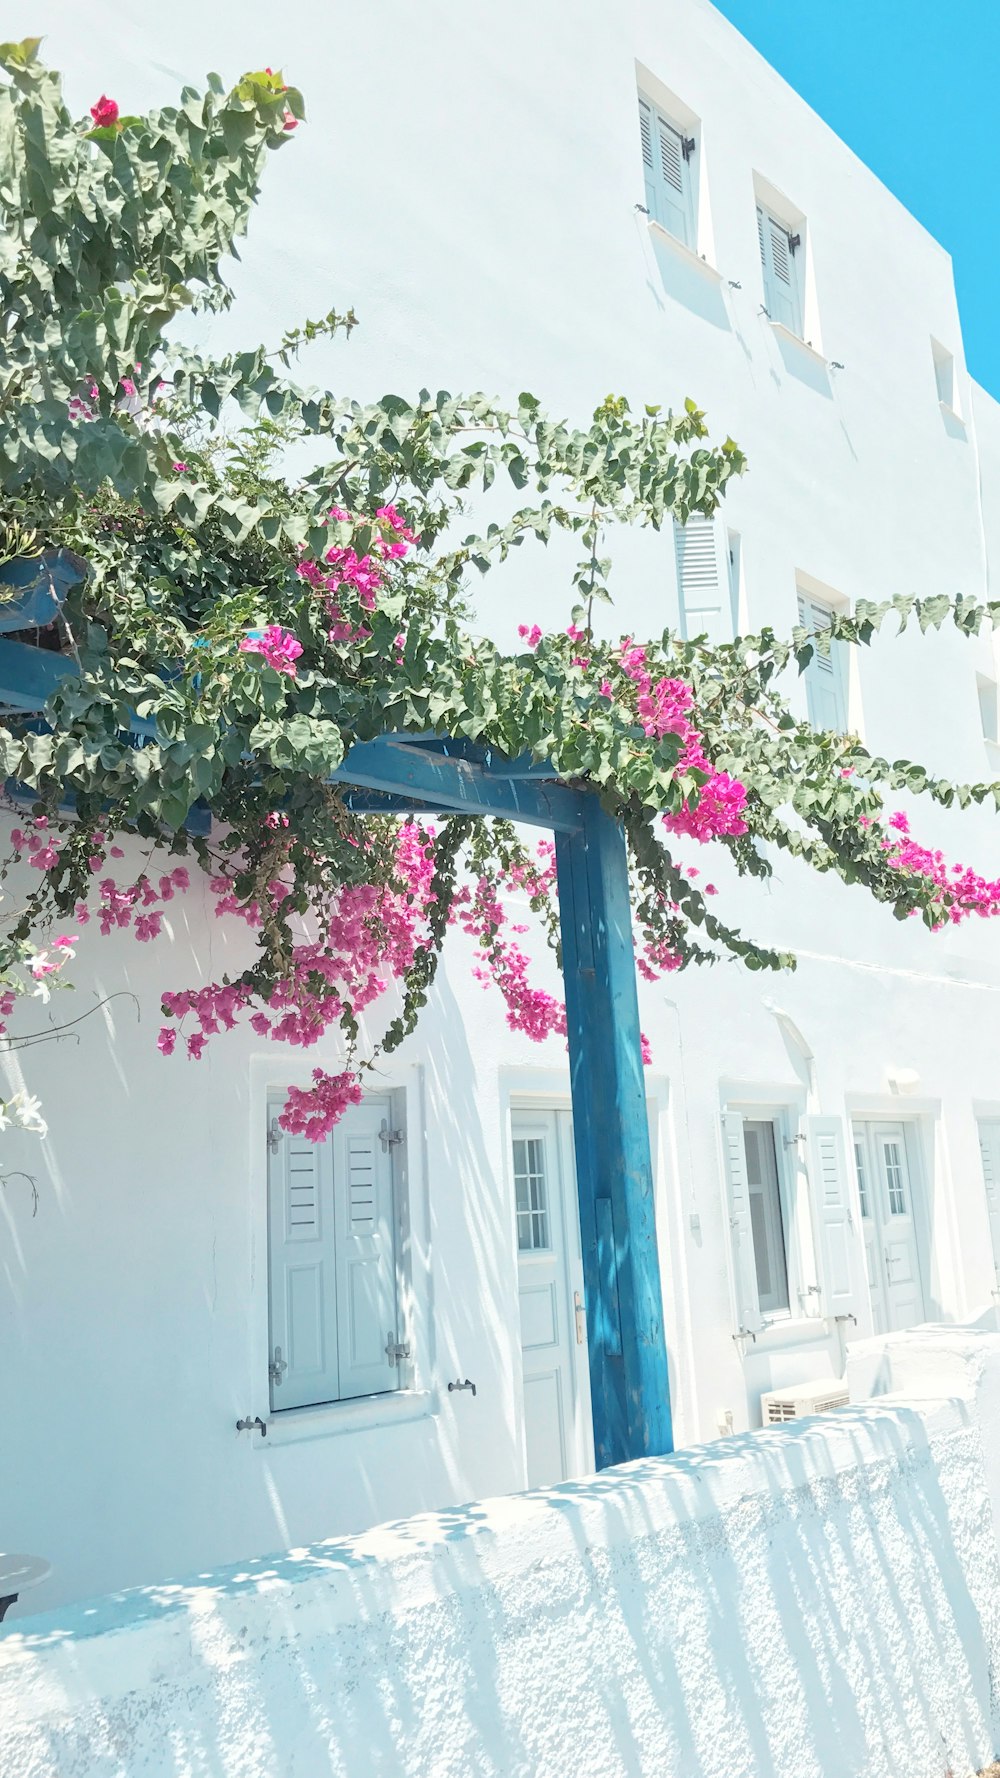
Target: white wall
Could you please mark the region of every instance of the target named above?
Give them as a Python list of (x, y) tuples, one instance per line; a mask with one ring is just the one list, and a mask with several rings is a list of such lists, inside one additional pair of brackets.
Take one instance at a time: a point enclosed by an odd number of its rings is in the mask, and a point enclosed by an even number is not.
[[(750, 472), (725, 505), (741, 536), (749, 623), (792, 624), (798, 572), (849, 597), (983, 590), (1000, 546), (1000, 420), (995, 402), (968, 384), (948, 256), (704, 0), (577, 6), (572, 33), (557, 0), (512, 0), (502, 13), (390, 0), (363, 9), (304, 0), (276, 21), (273, 6), (176, 0), (168, 12), (98, 0), (84, 14), (40, 0), (31, 20), (81, 112), (104, 90), (130, 110), (173, 98), (182, 82), (279, 61), (304, 88), (311, 118), (273, 163), (234, 279), (239, 303), (205, 329), (213, 345), (274, 337), (303, 316), (354, 303), (364, 324), (349, 344), (320, 349), (302, 373), (360, 395), (432, 387), (535, 388), (552, 410), (583, 421), (608, 390), (675, 404), (689, 392), (749, 452)], [(15, 1358), (5, 1380), (11, 1436), (0, 1476), (5, 1541), (55, 1560), (43, 1606), (522, 1485), (515, 1259), (501, 1087), (539, 1066), (566, 1080), (563, 1045), (527, 1046), (468, 977), (469, 945), (456, 937), (425, 1019), (389, 1081), (408, 1091), (420, 1314), (414, 1418), (358, 1428), (354, 1409), (294, 1445), (236, 1437), (235, 1418), (266, 1411), (262, 1094), (295, 1078), (302, 1062), (234, 1035), (214, 1043), (199, 1066), (155, 1054), (159, 994), (224, 966), (221, 932), (190, 899), (172, 937), (149, 947), (87, 938), (76, 967), (74, 1011), (114, 988), (135, 992), (79, 1028), (79, 1043), (25, 1051), (17, 1060), (51, 1120), (48, 1144), (5, 1147), (4, 1167), (27, 1167), (39, 1184), (38, 1216), (15, 1179), (1, 1193), (0, 1291)], [(736, 884), (724, 858), (691, 852), (734, 924), (801, 952), (798, 974), (774, 983), (725, 965), (641, 993), (662, 1100), (658, 1211), (677, 1435), (681, 1444), (753, 1423), (761, 1389), (841, 1371), (840, 1339), (820, 1320), (777, 1323), (746, 1352), (735, 1342), (718, 1121), (726, 1097), (806, 1110), (807, 1078), (763, 1000), (773, 994), (815, 1051), (815, 1112), (910, 1116), (923, 1164), (930, 1313), (949, 1321), (989, 1307), (995, 1282), (973, 1111), (1000, 1111), (996, 1042), (1000, 938), (980, 922), (933, 936), (781, 858), (770, 886)], [(994, 669), (991, 643), (950, 637), (886, 640), (860, 662), (864, 736), (892, 759), (912, 753), (954, 778), (994, 775), (979, 729), (974, 675)], [(717, 281), (655, 240), (634, 207), (643, 197), (635, 100), (638, 61), (697, 116)], [(838, 371), (776, 335), (762, 315), (753, 176), (765, 178), (804, 213), (823, 349)], [(480, 592), (481, 622), (505, 642), (523, 615), (559, 625), (569, 613), (565, 556), (524, 551)], [(677, 617), (671, 538), (622, 538), (615, 626), (649, 634)], [(993, 816), (926, 809), (918, 831), (994, 875), (1000, 862)], [(941, 413), (934, 384), (930, 336), (954, 350), (964, 422)], [(890, 1071), (918, 1076), (907, 1100), (890, 1091)], [(447, 1396), (447, 1379), (469, 1375), (479, 1395)]]
[[(919, 1401), (902, 1396), (621, 1469), (579, 1484), (386, 1526), (366, 1535), (55, 1613), (0, 1635), (0, 1770), (28, 1778), (165, 1778), (184, 1770), (215, 1778), (279, 1771), (302, 1778), (335, 1772), (346, 1778), (565, 1778), (655, 1778), (697, 1772), (707, 1778), (761, 1778), (777, 1772), (804, 1778), (941, 1778), (987, 1765), (999, 1743), (1000, 1574), (990, 1492), (1000, 1459), (1000, 1341), (959, 1336), (921, 1364)], [(967, 1399), (926, 1400), (944, 1382)]]

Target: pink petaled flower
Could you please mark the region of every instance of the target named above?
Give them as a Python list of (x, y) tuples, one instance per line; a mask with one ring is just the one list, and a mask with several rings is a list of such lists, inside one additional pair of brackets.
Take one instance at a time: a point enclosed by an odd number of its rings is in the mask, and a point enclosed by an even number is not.
[(537, 648), (543, 633), (540, 627), (536, 624), (529, 626), (523, 624), (518, 626), (518, 635), (523, 639), (530, 650)]
[(200, 1059), (208, 1039), (204, 1033), (198, 1031), (187, 1038), (187, 1051), (190, 1059)]
[(59, 851), (55, 846), (50, 844), (35, 851), (30, 858), (29, 863), (34, 867), (40, 870), (47, 871), (55, 867), (60, 857)]
[(643, 1066), (649, 1066), (652, 1062), (652, 1050), (648, 1039), (644, 1033), (640, 1034), (641, 1055)]
[(132, 378), (128, 377), (122, 377), (120, 385), (127, 395), (132, 396), (136, 394), (135, 384)]
[(298, 121), (293, 115), (290, 109), (286, 108), (283, 121), (283, 130), (287, 132), (292, 131), (298, 127)]
[(565, 634), (571, 641), (576, 642), (583, 640), (587, 632), (574, 624), (567, 627)]
[(170, 1026), (162, 1026), (157, 1038), (157, 1047), (163, 1055), (170, 1055), (174, 1051), (178, 1034), (175, 1028)]
[(189, 465), (186, 462), (178, 460), (172, 463), (172, 468), (175, 473), (180, 475), (187, 474)]
[(289, 824), (289, 819), (286, 813), (272, 811), (264, 818), (264, 826), (272, 830), (287, 828)]
[(614, 697), (613, 689), (609, 681), (606, 678), (601, 681), (599, 688), (600, 695), (610, 699)]
[(295, 677), (295, 662), (303, 653), (302, 646), (292, 633), (275, 624), (267, 627), (263, 632), (245, 637), (239, 645), (240, 652), (257, 653), (262, 655), (266, 663), (278, 672)]
[(54, 949), (66, 951), (74, 951), (77, 941), (76, 936), (68, 935), (62, 935), (55, 938), (52, 943)]
[(313, 1071), (314, 1087), (306, 1090), (294, 1087), (289, 1088), (285, 1106), (279, 1118), (279, 1123), (288, 1133), (301, 1135), (311, 1142), (322, 1141), (350, 1105), (358, 1104), (362, 1097), (361, 1085), (356, 1077), (347, 1072), (332, 1076), (319, 1067)]
[(103, 94), (94, 106), (90, 107), (90, 114), (94, 122), (95, 127), (108, 127), (116, 124), (119, 117), (119, 108), (117, 103)]

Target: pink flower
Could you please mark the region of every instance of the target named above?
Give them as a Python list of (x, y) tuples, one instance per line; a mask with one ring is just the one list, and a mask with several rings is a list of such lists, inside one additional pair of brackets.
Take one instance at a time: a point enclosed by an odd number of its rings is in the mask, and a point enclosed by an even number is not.
[(94, 106), (90, 107), (90, 113), (96, 127), (106, 127), (115, 125), (119, 117), (119, 108), (117, 103), (103, 94)]
[(172, 465), (173, 470), (177, 475), (182, 475), (188, 473), (188, 464), (183, 461), (175, 461)]
[(170, 1026), (163, 1026), (160, 1030), (157, 1040), (157, 1047), (163, 1055), (170, 1055), (174, 1051), (178, 1035), (176, 1029)]
[(283, 130), (287, 132), (292, 131), (298, 127), (298, 121), (293, 115), (290, 109), (286, 108), (284, 115), (283, 126)]
[(253, 633), (242, 640), (239, 646), (241, 652), (261, 654), (267, 664), (280, 673), (295, 677), (295, 662), (303, 653), (302, 646), (292, 633), (275, 624), (267, 627), (263, 632)]
[(570, 641), (577, 642), (584, 639), (587, 632), (572, 623), (565, 632)]
[(530, 650), (536, 649), (542, 637), (542, 629), (536, 624), (529, 626), (523, 624), (518, 626), (518, 635), (523, 639)]

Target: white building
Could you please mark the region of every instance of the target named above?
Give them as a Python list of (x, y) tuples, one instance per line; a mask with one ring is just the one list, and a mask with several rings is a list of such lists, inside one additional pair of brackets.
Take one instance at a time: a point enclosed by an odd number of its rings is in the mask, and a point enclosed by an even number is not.
[[(791, 628), (802, 600), (815, 610), (903, 592), (986, 595), (1000, 552), (1000, 407), (967, 377), (949, 256), (705, 0), (457, 7), (446, 0), (286, 8), (179, 0), (124, 20), (109, 0), (78, 16), (58, 0), (37, 0), (31, 20), (80, 113), (103, 91), (132, 111), (173, 99), (182, 83), (277, 62), (304, 88), (311, 121), (272, 165), (235, 281), (238, 306), (213, 324), (212, 345), (276, 337), (301, 318), (352, 302), (363, 323), (351, 342), (319, 353), (305, 373), (363, 397), (424, 386), (539, 394), (547, 408), (583, 421), (608, 390), (670, 405), (691, 394), (751, 461), (715, 527), (618, 543), (615, 630)], [(37, 1608), (584, 1471), (591, 1458), (566, 1052), (517, 1039), (470, 975), (470, 943), (454, 936), (427, 1014), (371, 1100), (320, 1154), (266, 1140), (275, 1095), (337, 1052), (283, 1055), (244, 1032), (214, 1041), (198, 1066), (156, 1053), (159, 993), (219, 972), (224, 941), (200, 888), (184, 899), (169, 939), (138, 947), (127, 933), (80, 947), (73, 1012), (124, 987), (137, 998), (114, 1000), (67, 1041), (6, 1059), (44, 1099), (49, 1140), (6, 1144), (3, 1164), (35, 1176), (37, 1216), (26, 1181), (11, 1176), (0, 1195), (6, 1417), (0, 1471), (0, 1542), (53, 1561)], [(759, 1423), (761, 1391), (842, 1375), (845, 1337), (866, 1331), (992, 1315), (1000, 1242), (981, 1155), (1000, 1178), (1000, 934), (977, 922), (934, 936), (784, 859), (769, 887), (736, 885), (710, 851), (692, 861), (718, 882), (734, 924), (799, 952), (797, 974), (770, 979), (723, 967), (642, 989), (665, 1310), (678, 1445)], [(919, 759), (957, 782), (1000, 775), (996, 655), (989, 639), (891, 638), (793, 688), (819, 720), (857, 729), (874, 752)], [(267, 1194), (285, 1191), (289, 1165), (303, 1214), (336, 1207), (319, 1301), (328, 1315), (323, 1350), (284, 1373), (296, 1337), (279, 1285), (287, 1255)], [(569, 581), (556, 552), (521, 557), (482, 584), (481, 623), (508, 645), (519, 619), (565, 624)], [(923, 809), (919, 834), (993, 875), (1000, 863), (996, 818)], [(369, 1326), (347, 1315), (351, 1256), (363, 1252), (377, 1281)]]

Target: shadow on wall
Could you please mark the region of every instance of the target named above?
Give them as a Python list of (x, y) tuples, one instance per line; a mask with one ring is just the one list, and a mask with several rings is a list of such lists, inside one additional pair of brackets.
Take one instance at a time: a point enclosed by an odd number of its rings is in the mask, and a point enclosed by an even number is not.
[(0, 1708), (11, 1772), (86, 1778), (242, 1778), (246, 1772), (415, 1778), (763, 1778), (941, 1778), (986, 1764), (997, 1746), (991, 1700), (1000, 1576), (977, 1431), (965, 1409), (952, 1402), (936, 1408), (866, 1407), (624, 1468), (550, 1490), (421, 1518), (215, 1576), (194, 1587), (162, 1587), (34, 1621), (0, 1640)]

